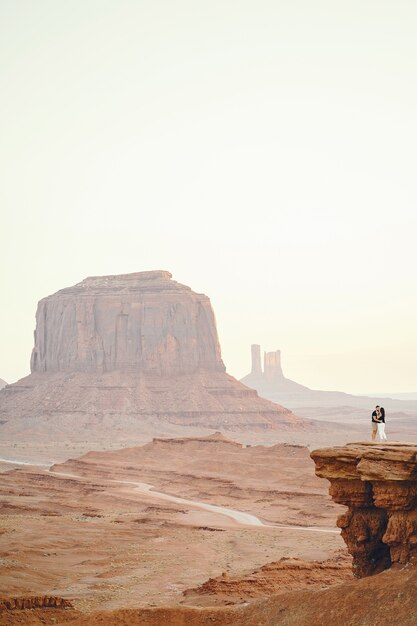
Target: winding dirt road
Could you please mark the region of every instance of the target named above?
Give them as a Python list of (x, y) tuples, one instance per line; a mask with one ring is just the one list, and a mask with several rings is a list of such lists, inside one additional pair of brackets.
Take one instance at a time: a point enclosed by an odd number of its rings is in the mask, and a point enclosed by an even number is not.
[(339, 534), (340, 530), (321, 528), (273, 524), (266, 524), (257, 517), (251, 514), (228, 508), (210, 504), (182, 498), (154, 490), (152, 485), (140, 482), (124, 481), (118, 480), (113, 482), (134, 485), (136, 489), (141, 492), (161, 500), (167, 500), (179, 504), (191, 506), (230, 517), (234, 520), (243, 525), (260, 526), (271, 528), (278, 528), (315, 532), (334, 533)]
[[(154, 490), (153, 486), (146, 483), (120, 480), (111, 481), (120, 484), (133, 485), (138, 491), (156, 499), (168, 501), (204, 510), (221, 515), (226, 516), (243, 525), (294, 530), (308, 532), (316, 532), (336, 534), (341, 533), (338, 529), (298, 526), (292, 525), (266, 524), (257, 517), (248, 513), (228, 508), (211, 504), (182, 498)], [(35, 462), (19, 461), (10, 459), (0, 458), (0, 462), (17, 465), (41, 467), (45, 469), (54, 476), (60, 476), (66, 478), (85, 480), (85, 478), (74, 474), (70, 474), (52, 471), (50, 464), (44, 464)]]

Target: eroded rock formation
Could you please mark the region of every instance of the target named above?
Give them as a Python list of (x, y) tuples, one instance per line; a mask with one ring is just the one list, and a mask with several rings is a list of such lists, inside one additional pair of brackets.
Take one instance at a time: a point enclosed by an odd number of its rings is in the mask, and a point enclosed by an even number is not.
[(256, 344), (252, 344), (251, 349), (252, 363), (251, 374), (254, 375), (261, 375), (262, 373), (261, 360), (261, 352), (260, 345)]
[(129, 368), (161, 375), (173, 375), (193, 373), (198, 370), (224, 371), (213, 311), (208, 296), (193, 292), (190, 288), (171, 280), (172, 275), (165, 271), (148, 271), (116, 276), (90, 277), (73, 287), (61, 290), (39, 302), (36, 317), (35, 346), (32, 353), (31, 372), (104, 372)]
[(203, 595), (206, 599), (204, 605), (209, 606), (210, 598), (214, 606), (233, 604), (241, 602), (242, 597), (247, 600), (256, 598), (269, 597), (285, 591), (305, 589), (307, 583), (309, 590), (324, 588), (347, 581), (352, 580), (351, 559), (344, 550), (327, 560), (323, 561), (307, 561), (298, 558), (284, 557), (275, 562), (268, 563), (248, 574), (240, 575), (233, 575), (223, 572), (221, 576), (210, 578), (202, 584), (194, 588), (185, 590), (183, 594), (188, 604), (196, 606)]
[(115, 276), (91, 277), (39, 301), (36, 319), (35, 342), (31, 360), (31, 375), (0, 391), (0, 417), (3, 435), (14, 438), (18, 436), (36, 437), (83, 438), (85, 430), (122, 439), (135, 435), (173, 434), (175, 430), (171, 425), (206, 429), (250, 430), (311, 428), (311, 422), (299, 418), (283, 407), (259, 397), (256, 391), (245, 386), (227, 374), (222, 361), (214, 314), (208, 297), (172, 280), (170, 272), (153, 271)]
[(379, 444), (357, 443), (341, 447), (327, 448), (313, 451), (311, 455), (316, 465), (316, 475), (330, 480), (330, 494), (335, 502), (347, 506), (349, 510), (338, 518), (338, 526), (352, 556), (354, 573), (358, 578), (378, 573), (394, 564), (406, 564), (417, 555), (417, 445), (402, 443)]
[(245, 384), (257, 390), (259, 394), (276, 402), (274, 396), (278, 394), (283, 395), (290, 400), (299, 399), (300, 395), (308, 393), (315, 393), (310, 389), (291, 380), (285, 377), (283, 371), (281, 361), (281, 351), (264, 352), (263, 365), (263, 370), (261, 364), (261, 346), (257, 344), (252, 344), (251, 349), (251, 373), (240, 380)]
[(25, 597), (21, 597), (0, 599), (0, 611), (5, 610), (20, 610), (40, 608), (72, 608), (71, 602), (61, 597), (55, 596), (27, 596)]
[(270, 381), (280, 380), (284, 378), (282, 369), (281, 364), (281, 355), (280, 350), (273, 352), (264, 352), (264, 375), (267, 380)]

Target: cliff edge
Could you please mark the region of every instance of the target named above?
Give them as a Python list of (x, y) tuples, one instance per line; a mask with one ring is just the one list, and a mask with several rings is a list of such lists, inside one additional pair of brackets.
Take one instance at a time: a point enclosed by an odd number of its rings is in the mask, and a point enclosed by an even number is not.
[(349, 510), (340, 516), (337, 522), (344, 540), (353, 559), (353, 570), (356, 577), (363, 577), (378, 573), (389, 568), (394, 564), (404, 565), (410, 562), (417, 554), (417, 444), (399, 443), (386, 444), (362, 443), (352, 443), (345, 446), (315, 450), (310, 454), (316, 465), (316, 475), (330, 480), (330, 494), (335, 502), (347, 506)]

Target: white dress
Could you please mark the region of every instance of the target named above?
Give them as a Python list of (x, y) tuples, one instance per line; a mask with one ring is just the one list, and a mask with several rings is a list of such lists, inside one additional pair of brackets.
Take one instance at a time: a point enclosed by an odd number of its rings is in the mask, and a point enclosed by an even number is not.
[(384, 422), (380, 422), (379, 424), (378, 422), (378, 435), (381, 441), (383, 440), (387, 440), (387, 437), (385, 433), (385, 424)]

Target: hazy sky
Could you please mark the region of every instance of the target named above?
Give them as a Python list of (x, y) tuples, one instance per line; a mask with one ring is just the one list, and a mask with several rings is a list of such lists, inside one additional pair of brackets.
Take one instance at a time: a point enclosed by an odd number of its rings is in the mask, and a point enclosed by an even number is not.
[(250, 343), (260, 343), (265, 350), (282, 349), (285, 375), (311, 387), (356, 392), (417, 391), (417, 297), (416, 292), (417, 236), (417, 3), (413, 0), (239, 0), (67, 0), (0, 0), (1, 241), (0, 376), (10, 382), (28, 373), (38, 299), (90, 276), (167, 268), (176, 280), (210, 296), (216, 315), (224, 360), (230, 373), (240, 378), (250, 370)]

